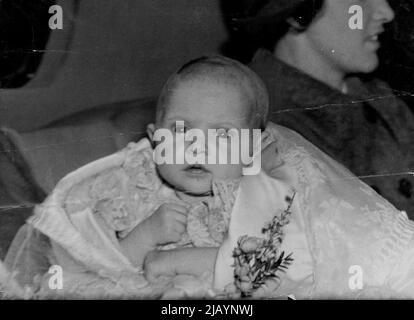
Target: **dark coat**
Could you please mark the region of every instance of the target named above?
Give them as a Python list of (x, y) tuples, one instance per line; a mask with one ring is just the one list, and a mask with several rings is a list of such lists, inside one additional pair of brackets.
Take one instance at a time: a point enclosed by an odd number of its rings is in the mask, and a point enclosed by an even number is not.
[(364, 83), (358, 78), (349, 79), (349, 94), (346, 95), (286, 64), (277, 59), (269, 51), (259, 50), (249, 66), (261, 76), (269, 90), (271, 106), (269, 120), (295, 130), (332, 157), (344, 165), (397, 207), (398, 209), (406, 211), (410, 218), (414, 219), (414, 115), (407, 105), (397, 98), (386, 84), (377, 80)]

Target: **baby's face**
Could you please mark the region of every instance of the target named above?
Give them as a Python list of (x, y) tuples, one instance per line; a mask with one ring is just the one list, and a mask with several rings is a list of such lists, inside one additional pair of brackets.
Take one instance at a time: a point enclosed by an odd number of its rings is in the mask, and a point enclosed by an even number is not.
[[(196, 195), (202, 195), (210, 193), (213, 179), (235, 179), (241, 177), (243, 166), (239, 153), (239, 164), (230, 164), (231, 154), (231, 148), (230, 137), (225, 134), (231, 129), (241, 130), (246, 129), (252, 130), (249, 117), (249, 110), (246, 96), (242, 94), (238, 88), (232, 85), (215, 82), (211, 80), (195, 80), (183, 82), (177, 85), (168, 100), (163, 117), (154, 129), (169, 129), (176, 139), (175, 133), (199, 128), (203, 133), (206, 141), (205, 148), (205, 165), (190, 165), (185, 160), (183, 164), (168, 164), (158, 165), (158, 172), (167, 182), (179, 190)], [(220, 154), (218, 148), (223, 148), (223, 139), (227, 139), (227, 147), (223, 152), (227, 152), (227, 164), (210, 164), (207, 158), (210, 149), (216, 146), (216, 154)], [(221, 134), (213, 144), (208, 143), (208, 129), (217, 129)], [(188, 150), (192, 142), (184, 142), (184, 149)], [(178, 121), (184, 123), (184, 127), (176, 127)], [(170, 148), (168, 152), (175, 152), (175, 148)]]

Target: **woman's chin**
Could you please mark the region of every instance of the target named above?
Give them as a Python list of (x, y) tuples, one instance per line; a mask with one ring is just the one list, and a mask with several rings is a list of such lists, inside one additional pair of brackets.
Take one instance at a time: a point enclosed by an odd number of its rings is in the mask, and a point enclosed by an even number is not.
[(375, 71), (379, 65), (379, 63), (378, 59), (374, 59), (370, 61), (365, 65), (365, 68), (364, 73), (371, 73)]
[(377, 54), (375, 53), (370, 53), (364, 60), (360, 62), (357, 73), (370, 73), (376, 70), (379, 65), (379, 59)]

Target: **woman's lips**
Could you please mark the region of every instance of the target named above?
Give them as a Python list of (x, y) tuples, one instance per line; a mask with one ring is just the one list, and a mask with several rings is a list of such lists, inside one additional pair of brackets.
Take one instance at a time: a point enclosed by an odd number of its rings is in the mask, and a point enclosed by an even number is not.
[(366, 42), (373, 47), (373, 49), (377, 50), (380, 46), (379, 38), (378, 34), (374, 34), (376, 35), (371, 36), (366, 39)]
[(380, 44), (379, 39), (379, 35), (384, 32), (384, 29), (380, 28), (375, 31), (369, 34), (371, 35), (366, 38), (366, 40), (367, 42), (374, 45), (375, 47), (379, 47)]

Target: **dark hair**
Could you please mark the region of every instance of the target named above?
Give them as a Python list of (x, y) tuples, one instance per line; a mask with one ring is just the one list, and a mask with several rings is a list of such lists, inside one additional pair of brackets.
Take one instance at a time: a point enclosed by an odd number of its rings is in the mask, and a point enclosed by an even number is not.
[(305, 31), (323, 7), (324, 0), (292, 0), (288, 1), (284, 0), (223, 0), (222, 7), (227, 25), (235, 41), (247, 41), (252, 50), (262, 47), (273, 50), (279, 39), (288, 32), (292, 25), (288, 20), (292, 19), (296, 22), (295, 27), (298, 32)]
[(291, 15), (291, 16), (305, 31), (308, 26), (309, 26), (320, 11), (322, 9), (324, 2), (324, 0), (306, 0), (295, 9)]

